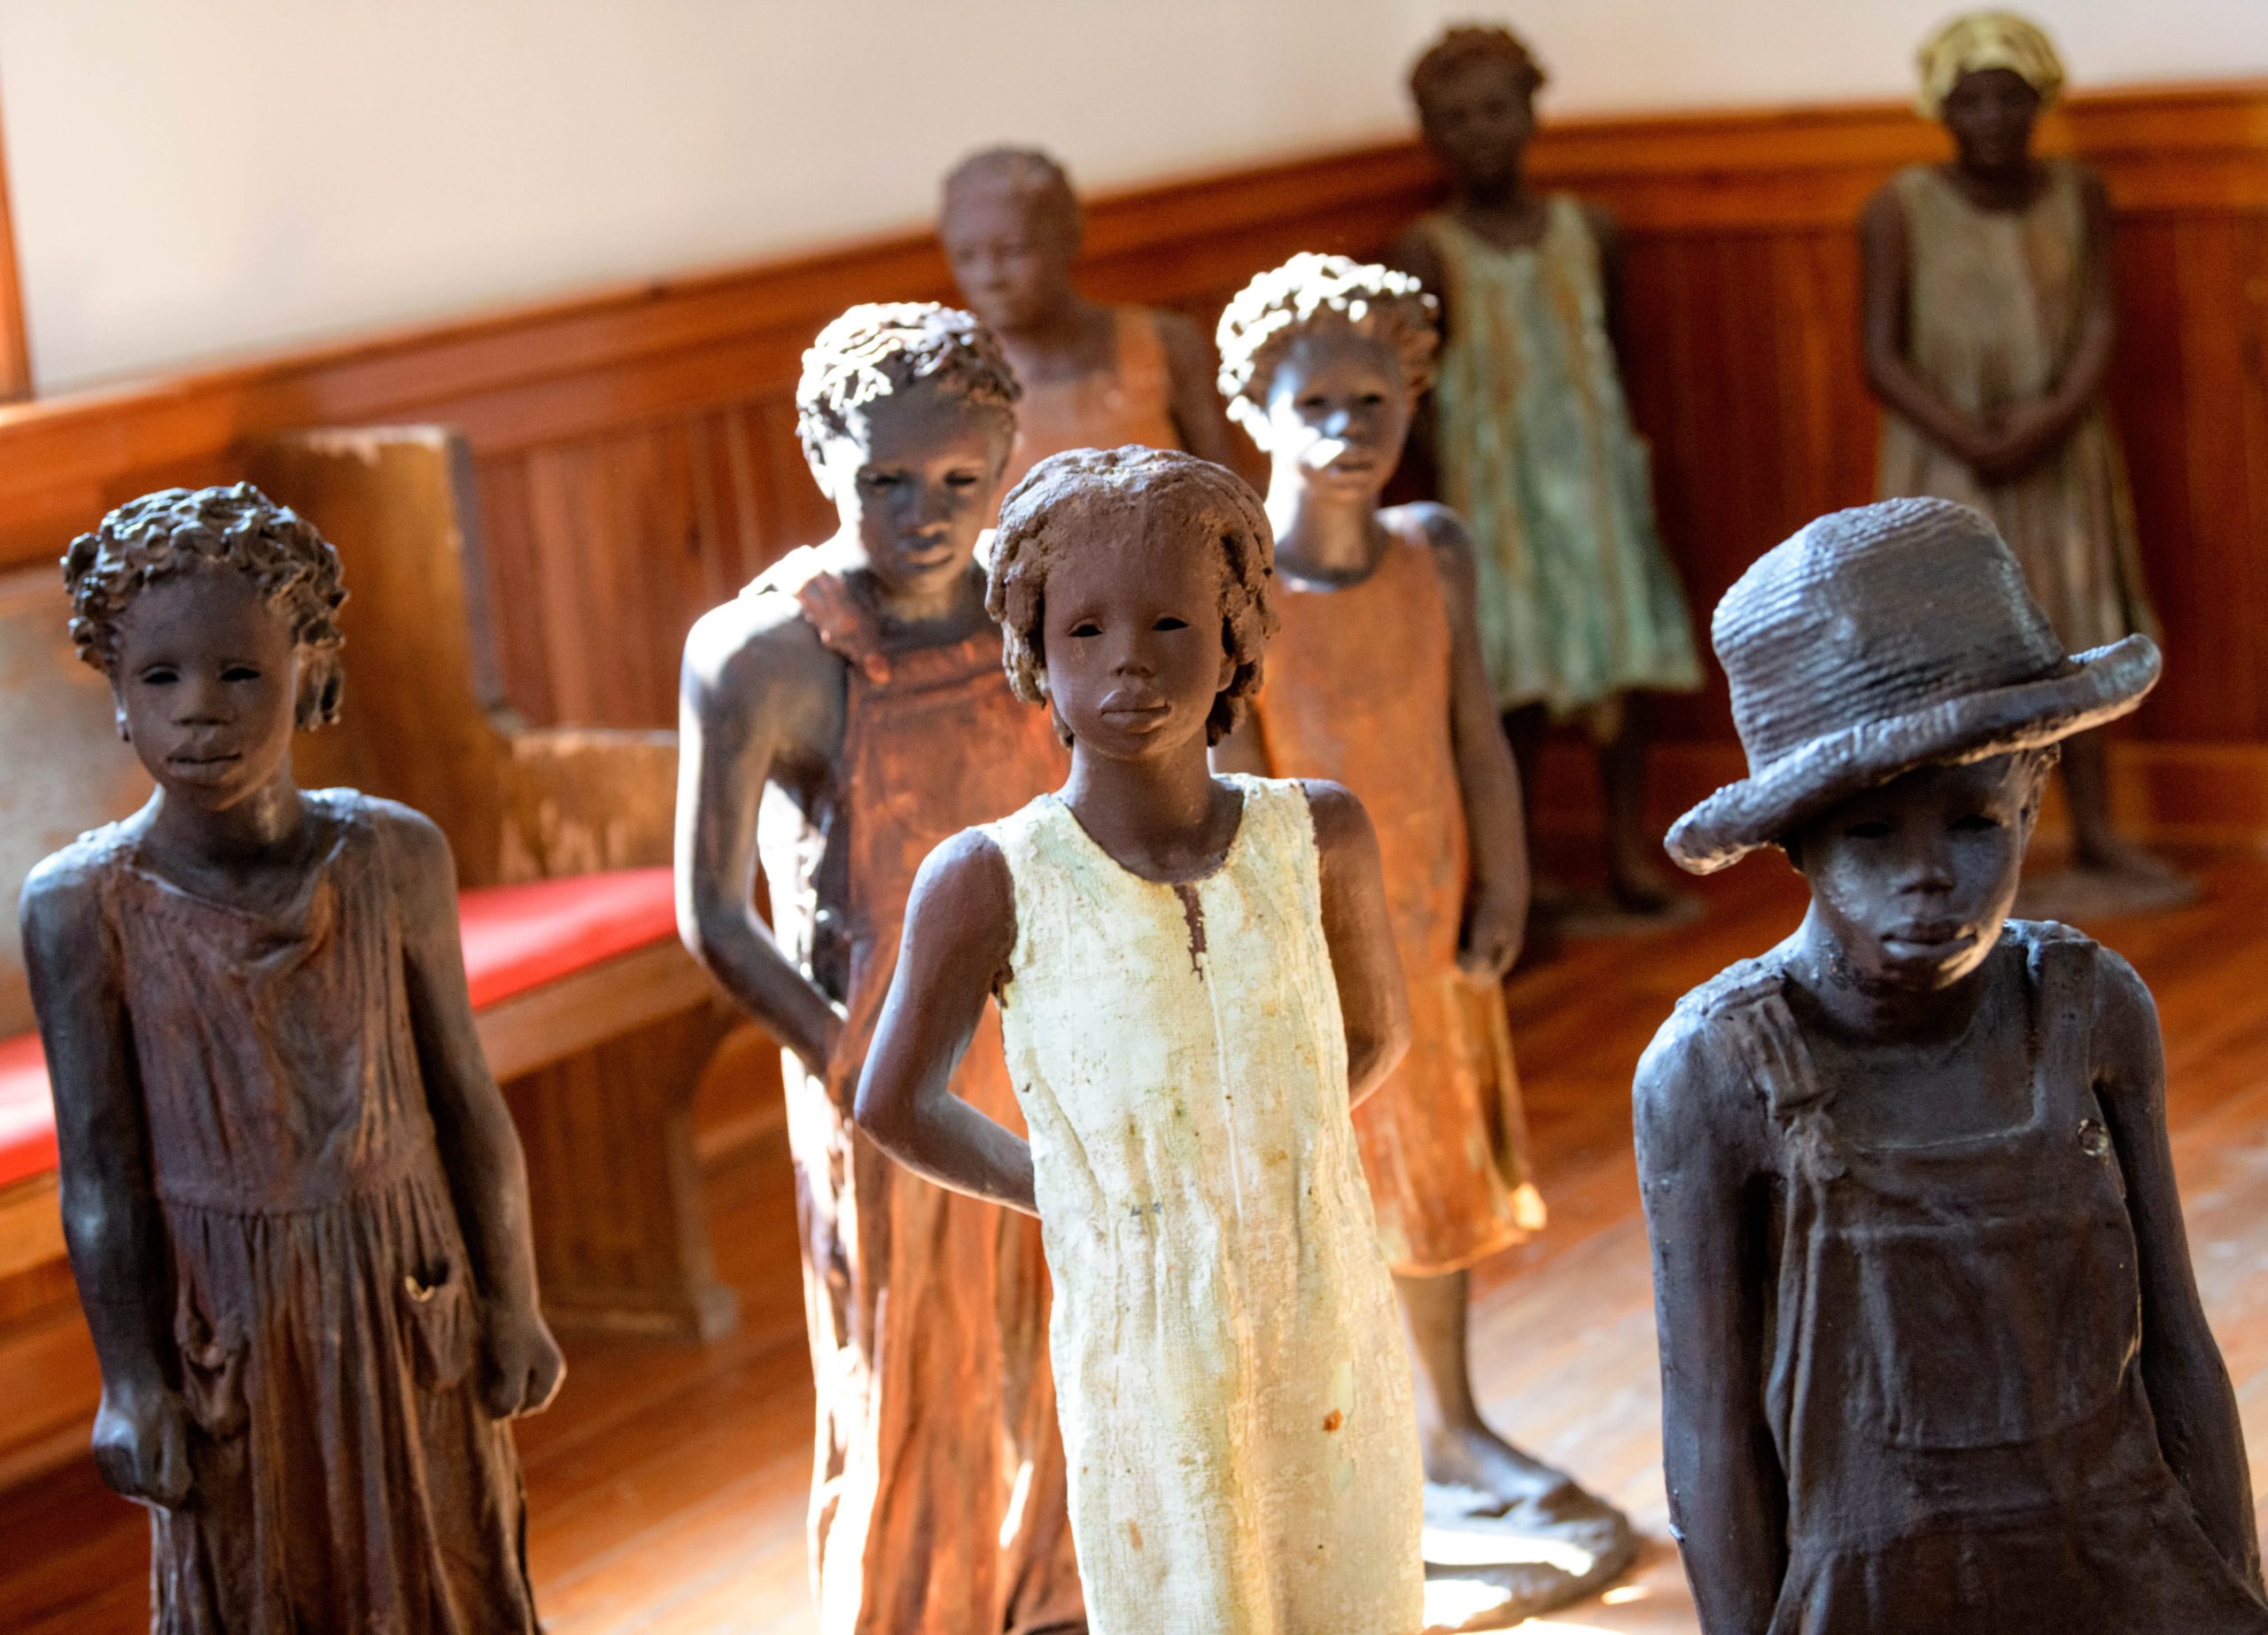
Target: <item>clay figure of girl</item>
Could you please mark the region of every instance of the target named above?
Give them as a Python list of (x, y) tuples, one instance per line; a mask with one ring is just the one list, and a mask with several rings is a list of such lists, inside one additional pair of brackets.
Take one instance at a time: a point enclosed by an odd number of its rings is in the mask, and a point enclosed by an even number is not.
[[(2076, 651), (2157, 628), (2143, 581), (2126, 473), (2101, 398), (2114, 343), (2109, 206), (2101, 178), (2077, 160), (2036, 159), (2031, 144), (2037, 116), (2058, 97), (2065, 74), (2050, 41), (2033, 23), (2007, 12), (1984, 11), (1952, 19), (1921, 50), (1921, 108), (1953, 135), (1957, 154), (1949, 164), (1906, 168), (1868, 202), (1862, 219), (1864, 347), (1868, 382), (1885, 409), (1878, 483), (1882, 496), (1932, 495), (1961, 501), (1991, 515), (2062, 641)], [(2068, 741), (2061, 758), (2078, 876), (2042, 898), (2078, 914), (2169, 906), (2194, 895), (2191, 882), (2117, 831), (2111, 818), (2105, 744), (2093, 735)]]
[(1379, 837), (1390, 915), (1410, 992), (1413, 1044), (1397, 1069), (1353, 1114), (1357, 1141), (1411, 1340), (1432, 1521), (1506, 1534), (1505, 1559), (1521, 1563), (1505, 1613), (1526, 1616), (1588, 1592), (1626, 1565), (1633, 1545), (1622, 1518), (1499, 1436), (1481, 1418), (1468, 1371), (1469, 1268), (1541, 1227), (1543, 1209), (1528, 1176), (1524, 1124), (1500, 986), (1522, 939), (1528, 879), (1517, 773), (1498, 724), (1473, 611), (1472, 549), (1455, 513), (1435, 503), (1379, 510), (1379, 493), (1397, 463), (1414, 404), (1431, 382), (1436, 340), (1433, 300), (1407, 273), (1305, 253), (1254, 280), (1226, 308), (1216, 336), (1228, 409), (1272, 461), (1267, 506), (1276, 541), (1276, 604), (1281, 621), (1251, 715), (1216, 756), (1216, 765), (1332, 779), (1362, 800)]
[[(1210, 775), (1206, 752), (1245, 709), (1271, 624), (1269, 526), (1257, 494), (1226, 470), (1180, 453), (1130, 448), (1054, 455), (1008, 496), (987, 600), (1005, 627), (1009, 673), (1021, 697), (1045, 705), (1072, 748), (1069, 780), (1009, 818), (959, 834), (929, 857), (914, 888), (897, 978), (858, 1094), (860, 1124), (900, 1160), (943, 1184), (1040, 1217), (1056, 1292), (1052, 1340), (1080, 1566), (1096, 1635), (1413, 1635), (1422, 1623), (1421, 1479), (1411, 1390), (1348, 1109), (1392, 1070), (1410, 1026), (1373, 835), (1359, 804), (1338, 785)], [(995, 992), (1029, 1144), (952, 1093), (952, 1068)]]
[(1578, 722), (1596, 744), (1604, 798), (1609, 884), (1619, 910), (1653, 915), (1686, 907), (1659, 871), (1644, 813), (1646, 731), (1640, 694), (1697, 689), (1701, 678), (1682, 588), (1656, 532), (1647, 448), (1630, 424), (1612, 339), (1619, 236), (1610, 215), (1568, 195), (1536, 192), (1523, 168), (1543, 73), (1522, 42), (1499, 27), (1452, 27), (1418, 62), (1410, 79), (1425, 139), (1449, 174), (1450, 201), (1405, 232), (1391, 256), (1441, 300), (1445, 336), (1438, 379), (1415, 441), (1433, 463), (1438, 496), (1471, 528), (1481, 650), (1508, 731), (1526, 770), (1549, 720)]
[[(740, 1004), (782, 1044), (818, 1411), (810, 1528), (819, 1628), (828, 1635), (1014, 1635), (1083, 1628), (1045, 1340), (1047, 1289), (1037, 1226), (936, 1187), (896, 1164), (852, 1126), (850, 1103), (893, 969), (907, 894), (923, 857), (961, 828), (1002, 816), (1060, 782), (1068, 759), (1045, 721), (1011, 694), (974, 548), (992, 518), (1014, 431), (1017, 383), (997, 343), (968, 314), (926, 303), (857, 306), (827, 326), (805, 354), (797, 404), (804, 453), (840, 523), (828, 541), (792, 552), (690, 632), (683, 664), (677, 868), (684, 939)], [(969, 1045), (953, 1089), (995, 1117), (1018, 1118), (995, 1022), (985, 1017)], [(753, 902), (759, 853), (772, 897), (769, 925)]]
[(2202, 1313), (2171, 1168), (2158, 1023), (2149, 994), (2124, 961), (2062, 925), (2008, 919), (2054, 746), (2133, 708), (2158, 677), (2158, 651), (2139, 634), (2071, 658), (1987, 518), (1950, 501), (1899, 500), (1824, 517), (1761, 558), (1724, 597), (1713, 625), (1751, 775), (1695, 807), (1669, 833), (1671, 854), (1700, 873), (1776, 844), (1809, 883), (1810, 911), (1787, 941), (1686, 995), (1637, 1071), (1637, 1156), (1655, 1265), (1669, 1499), (1705, 1630), (1713, 1635), (1927, 1630), (1934, 1634), (2256, 1635), (2268, 1628), (2241, 1434), (2228, 1377)]
[(1068, 176), (1052, 158), (1034, 149), (999, 148), (972, 154), (949, 174), (943, 185), (939, 234), (965, 301), (1000, 340), (1022, 388), (1015, 443), (1005, 481), (1009, 488), (1046, 455), (1068, 449), (1134, 445), (1184, 449), (1219, 463), (1232, 463), (1232, 440), (1212, 388), (1213, 360), (1200, 329), (1181, 315), (1137, 307), (1101, 305), (1081, 297), (1071, 280), (1083, 231), (1082, 212)]
[(478, 1041), (462, 968), (453, 860), (440, 831), (416, 812), (347, 790), (301, 791), (290, 770), (292, 731), (334, 720), (340, 703), (338, 559), (313, 526), (249, 486), (151, 493), (113, 512), (63, 559), (79, 652), (111, 677), (120, 729), (158, 786), (143, 809), (55, 853), (27, 880), (20, 905), (27, 966), (54, 1092), (66, 1242), (104, 1378), (93, 1451), (105, 1481), (152, 1510), (152, 1628), (165, 1635), (291, 1630), (533, 1632), (521, 1484), (509, 1419), (545, 1407), (562, 1378), (563, 1360), (539, 1312), (523, 1154)]

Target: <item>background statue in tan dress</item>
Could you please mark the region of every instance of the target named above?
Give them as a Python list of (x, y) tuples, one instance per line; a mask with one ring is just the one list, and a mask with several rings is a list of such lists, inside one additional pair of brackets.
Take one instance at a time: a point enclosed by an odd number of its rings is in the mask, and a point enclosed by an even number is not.
[(1213, 389), (1214, 359), (1204, 333), (1182, 315), (1138, 307), (1102, 305), (1080, 296), (1070, 276), (1081, 246), (1083, 215), (1067, 175), (1053, 159), (1036, 150), (1003, 147), (978, 152), (959, 164), (944, 183), (940, 229), (946, 255), (966, 302), (998, 339), (1021, 385), (1016, 440), (1001, 493), (1008, 492), (1041, 458), (1067, 449), (1133, 445), (1180, 449), (1234, 468), (1233, 443)]
[[(2071, 651), (2089, 650), (2157, 627), (2143, 585), (2125, 471), (2101, 398), (2114, 342), (2109, 207), (2101, 180), (2077, 160), (2033, 156), (2034, 121), (2060, 92), (2064, 71), (2047, 35), (2023, 18), (1987, 11), (1953, 19), (1922, 49), (1922, 111), (1943, 121), (1957, 148), (1951, 163), (1906, 168), (1869, 200), (1862, 218), (1864, 351), (1869, 383), (1885, 409), (1878, 487), (1881, 496), (1937, 496), (1966, 502), (1989, 514), (2023, 565), (2032, 591)], [(2075, 836), (2074, 871), (2028, 882), (2027, 911), (2076, 915), (2168, 906), (2194, 894), (2189, 881), (2115, 829), (2104, 744), (2099, 734), (2067, 742), (2061, 764)]]

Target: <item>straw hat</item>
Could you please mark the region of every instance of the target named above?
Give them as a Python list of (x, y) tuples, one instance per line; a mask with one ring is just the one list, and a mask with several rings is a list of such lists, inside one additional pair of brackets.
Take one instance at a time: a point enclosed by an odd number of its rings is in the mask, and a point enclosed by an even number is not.
[(2139, 635), (2069, 658), (2027, 588), (2015, 557), (1983, 513), (1946, 500), (1899, 499), (1827, 515), (1758, 559), (1718, 604), (1712, 642), (1730, 682), (1734, 716), (1751, 775), (1711, 795), (1673, 826), (1665, 845), (1680, 866), (1699, 875), (1715, 871), (1783, 836), (1840, 801), (1922, 764), (1969, 761), (2052, 743), (2132, 711), (2158, 679), (2162, 660), (2154, 642)]

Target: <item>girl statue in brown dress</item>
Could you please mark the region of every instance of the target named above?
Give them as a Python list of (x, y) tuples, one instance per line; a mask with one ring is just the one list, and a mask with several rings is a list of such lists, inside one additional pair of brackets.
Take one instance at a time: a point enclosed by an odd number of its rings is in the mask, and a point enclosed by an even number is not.
[(1499, 727), (1474, 614), (1472, 545), (1454, 512), (1434, 503), (1378, 509), (1436, 353), (1433, 301), (1407, 273), (1305, 253), (1254, 280), (1225, 308), (1217, 336), (1227, 408), (1272, 461), (1267, 506), (1277, 540), (1276, 603), (1282, 622), (1251, 717), (1216, 757), (1221, 765), (1341, 782), (1363, 802), (1377, 829), (1395, 938), (1409, 985), (1413, 1043), (1399, 1067), (1355, 1113), (1355, 1134), (1411, 1341), (1432, 1522), (1464, 1532), (1454, 1566), (1469, 1567), (1499, 1534), (1506, 1618), (1526, 1616), (1591, 1592), (1627, 1564), (1633, 1543), (1623, 1518), (1496, 1435), (1479, 1412), (1468, 1365), (1469, 1269), (1541, 1226), (1543, 1209), (1528, 1176), (1524, 1125), (1500, 985), (1518, 948), (1526, 905), (1527, 869), (1517, 773)]
[(1522, 41), (1499, 27), (1450, 28), (1413, 67), (1410, 82), (1425, 139), (1449, 175), (1449, 200), (1406, 230), (1390, 257), (1441, 301), (1444, 340), (1437, 378), (1414, 440), (1432, 465), (1436, 493), (1471, 528), (1481, 653), (1516, 751), (1528, 768), (1550, 720), (1579, 725), (1596, 744), (1602, 786), (1611, 905), (1604, 919), (1686, 914), (1695, 906), (1665, 878), (1645, 818), (1646, 693), (1696, 689), (1702, 681), (1682, 590), (1656, 529), (1648, 450), (1630, 420), (1614, 339), (1619, 234), (1611, 215), (1569, 195), (1539, 193), (1525, 173), (1543, 72)]
[[(1868, 203), (1861, 222), (1868, 379), (1885, 409), (1879, 479), (1881, 495), (1937, 495), (1976, 506), (1993, 518), (2062, 641), (2076, 651), (2156, 629), (2143, 583), (2125, 471), (2101, 398), (2114, 339), (2109, 208), (2101, 180), (2076, 160), (2035, 159), (2031, 145), (2036, 117), (2059, 95), (2064, 72), (2048, 39), (2034, 24), (2007, 12), (1983, 12), (1951, 20), (1922, 50), (1921, 108), (1951, 132), (1957, 152), (1951, 163), (1904, 169)], [(2074, 829), (2076, 875), (2039, 883), (2040, 901), (2071, 914), (2165, 907), (2194, 894), (2191, 882), (2117, 832), (2112, 821), (2105, 744), (2093, 735), (2066, 744), (2061, 766)]]
[(2237, 1405), (2201, 1306), (2173, 1182), (2158, 1024), (2149, 994), (2124, 961), (2059, 923), (2010, 921), (2023, 856), (2057, 744), (2134, 708), (2159, 674), (2157, 650), (2139, 634), (2072, 658), (1985, 516), (1946, 500), (1891, 501), (1823, 518), (1762, 557), (1723, 598), (1713, 627), (1751, 775), (1695, 807), (1669, 833), (1671, 854), (1700, 873), (1776, 844), (1808, 881), (1810, 912), (1787, 941), (1686, 995), (1637, 1071), (1637, 1157), (1655, 1266), (1668, 1500), (1708, 1635), (1841, 1635), (1854, 1632), (2262, 1635), (2268, 1623)]
[(1001, 148), (977, 152), (959, 164), (944, 181), (940, 230), (945, 253), (963, 297), (1005, 348), (1022, 390), (1014, 444), (1002, 493), (1048, 455), (1072, 448), (1136, 445), (1185, 450), (1218, 463), (1233, 464), (1231, 439), (1212, 389), (1213, 359), (1199, 327), (1180, 315), (1137, 307), (1101, 305), (1082, 298), (1071, 281), (1084, 226), (1080, 207), (1065, 171), (1049, 156), (1036, 150)]
[[(827, 1635), (988, 1635), (1084, 1629), (1045, 1343), (1046, 1284), (1037, 1225), (952, 1194), (897, 1167), (852, 1125), (851, 1101), (896, 961), (907, 894), (924, 855), (960, 828), (1001, 817), (1060, 782), (1068, 758), (1044, 719), (1010, 693), (974, 546), (992, 516), (1014, 428), (1016, 380), (994, 339), (968, 315), (928, 303), (854, 307), (824, 330), (806, 354), (797, 400), (804, 449), (841, 523), (830, 541), (793, 552), (694, 627), (683, 658), (678, 867), (683, 936), (734, 999), (782, 1042), (819, 1416), (810, 1529), (820, 1629)], [(958, 1093), (999, 1120), (1018, 1118), (994, 1016), (986, 1015), (953, 1083)], [(758, 853), (772, 894), (769, 926), (753, 906)]]
[(93, 1450), (105, 1481), (152, 1510), (152, 1629), (164, 1635), (305, 1630), (534, 1635), (519, 1471), (508, 1420), (547, 1405), (563, 1365), (539, 1312), (522, 1151), (478, 1042), (462, 964), (453, 860), (441, 833), (416, 812), (349, 790), (300, 791), (291, 775), (291, 734), (332, 721), (339, 706), (338, 564), (331, 548), (299, 516), (245, 485), (144, 495), (73, 542), (64, 564), (80, 653), (111, 677), (120, 730), (158, 786), (143, 809), (55, 853), (26, 882), (21, 908), (27, 965), (55, 1096), (66, 1240), (104, 1380)]

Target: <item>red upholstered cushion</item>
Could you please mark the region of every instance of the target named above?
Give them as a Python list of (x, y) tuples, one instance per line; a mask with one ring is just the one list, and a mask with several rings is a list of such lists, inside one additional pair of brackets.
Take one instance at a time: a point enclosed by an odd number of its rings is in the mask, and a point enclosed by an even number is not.
[(668, 867), (575, 876), (467, 891), (459, 899), (469, 989), (477, 1010), (676, 934), (673, 881)]
[[(477, 1010), (676, 934), (672, 870), (658, 868), (579, 876), (468, 891), (460, 898), (463, 948), (471, 1001)], [(0, 1041), (0, 1187), (52, 1170), (58, 1164), (51, 1097), (39, 1037), (31, 1033)]]
[(0, 1188), (55, 1169), (58, 1161), (51, 1096), (38, 1034), (29, 1033), (0, 1041)]

